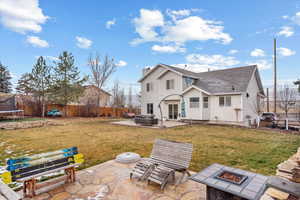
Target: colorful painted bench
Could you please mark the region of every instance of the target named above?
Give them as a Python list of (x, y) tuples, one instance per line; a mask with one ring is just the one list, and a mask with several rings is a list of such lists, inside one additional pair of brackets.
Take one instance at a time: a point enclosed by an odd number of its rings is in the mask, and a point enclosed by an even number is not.
[[(32, 197), (37, 194), (37, 190), (45, 187), (45, 186), (52, 189), (55, 182), (56, 186), (59, 182), (70, 183), (75, 182), (75, 167), (77, 167), (84, 162), (83, 155), (79, 153), (77, 147), (68, 148), (55, 151), (28, 156), (17, 158), (7, 160), (7, 171), (1, 174), (2, 181), (7, 184), (14, 182), (23, 182), (23, 189), (24, 197)], [(58, 177), (55, 181), (50, 179), (46, 184), (43, 182), (37, 184), (37, 178), (47, 175), (51, 178), (51, 174), (58, 172), (64, 170), (65, 174), (63, 177)]]

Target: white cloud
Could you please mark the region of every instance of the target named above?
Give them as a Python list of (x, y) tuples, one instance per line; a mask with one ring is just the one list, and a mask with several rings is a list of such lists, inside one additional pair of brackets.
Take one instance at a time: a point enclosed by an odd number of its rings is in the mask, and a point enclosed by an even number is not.
[(233, 66), (238, 64), (240, 63), (235, 57), (219, 55), (191, 54), (186, 56), (186, 64), (174, 64), (174, 66), (175, 66), (187, 69), (196, 72), (201, 72), (209, 70), (207, 69), (213, 70), (225, 68), (229, 66)]
[(235, 49), (233, 49), (229, 51), (229, 52), (227, 53), (232, 55), (238, 53), (239, 51)]
[(114, 25), (116, 24), (116, 19), (112, 19), (114, 20), (110, 20), (106, 22), (106, 28), (109, 29)]
[(282, 16), (283, 19), (288, 19), (290, 17), (287, 15)]
[(171, 65), (173, 66), (185, 69), (191, 71), (198, 73), (201, 72), (205, 72), (209, 70), (216, 70), (220, 69), (218, 67), (205, 65), (194, 63), (186, 63), (184, 64), (175, 64)]
[(143, 42), (156, 41), (157, 39), (158, 34), (155, 30), (156, 27), (160, 27), (164, 26), (164, 17), (160, 11), (158, 10), (153, 10), (141, 9), (140, 12), (140, 17), (134, 18), (133, 22), (135, 26), (135, 31), (139, 34), (140, 38), (138, 38), (134, 39), (131, 43), (135, 45)]
[(264, 70), (272, 68), (272, 62), (271, 62), (268, 60), (267, 60), (261, 59), (263, 60), (251, 61), (245, 63), (248, 65), (257, 65), (260, 70)]
[(45, 56), (46, 58), (47, 59), (51, 61), (59, 61), (59, 58), (54, 56)]
[(33, 32), (37, 33), (41, 31), (42, 29), (41, 24), (45, 23), (49, 17), (44, 15), (42, 10), (39, 6), (39, 0), (1, 0), (0, 7), (0, 22), (6, 27), (13, 31), (24, 34), (27, 32)]
[(90, 48), (91, 44), (92, 46), (92, 41), (86, 38), (82, 37), (76, 36), (77, 43), (76, 44), (79, 48), (83, 48), (85, 49)]
[(186, 49), (179, 46), (173, 45), (175, 46), (171, 45), (166, 45), (162, 46), (158, 45), (153, 45), (152, 47), (152, 51), (158, 52), (161, 53), (175, 53), (180, 52), (182, 53), (186, 51)]
[(294, 16), (290, 17), (288, 17), (288, 18), (298, 25), (300, 25), (300, 12), (297, 12)]
[(198, 16), (191, 16), (186, 18), (174, 21), (174, 24), (165, 26), (164, 29), (165, 36), (163, 37), (163, 41), (179, 43), (183, 44), (184, 43), (190, 41), (202, 41), (213, 40), (221, 42), (224, 44), (228, 44), (233, 40), (229, 34), (223, 32), (224, 26), (220, 25), (221, 23), (216, 21), (206, 20)]
[(126, 62), (122, 60), (120, 60), (117, 64), (116, 62), (116, 66), (121, 67), (123, 67), (127, 65), (127, 62)]
[(292, 27), (287, 26), (283, 26), (282, 28), (281, 26), (281, 29), (277, 34), (280, 36), (290, 37), (291, 36), (294, 34), (294, 31)]
[(190, 16), (192, 11), (191, 9), (174, 10), (173, 10), (167, 9), (166, 14), (167, 12), (167, 15), (171, 17), (173, 20), (177, 20), (176, 19), (181, 17)]
[(186, 56), (186, 60), (190, 63), (194, 63), (206, 65), (212, 65), (218, 67), (223, 67), (235, 65), (240, 63), (239, 61), (234, 58), (236, 57), (229, 56), (217, 55), (219, 54), (214, 55), (196, 54), (191, 54)]
[(258, 48), (254, 49), (255, 50), (251, 51), (250, 55), (253, 57), (261, 57), (265, 56), (265, 52), (261, 49), (256, 49)]
[[(135, 39), (130, 43), (134, 44), (138, 44), (144, 42), (166, 42), (184, 45), (185, 42), (192, 41), (203, 41), (212, 40), (220, 42), (224, 44), (229, 44), (232, 40), (231, 36), (228, 34), (223, 32), (225, 26), (222, 26), (222, 22), (210, 20), (206, 20), (198, 16), (191, 16), (180, 18), (182, 19), (173, 18), (173, 21), (165, 21), (162, 13), (158, 10), (152, 10), (140, 9), (140, 17), (138, 17), (133, 20), (135, 27), (136, 31), (140, 37)], [(186, 15), (189, 13), (185, 11), (180, 11), (181, 15)]]
[(30, 44), (35, 47), (45, 48), (49, 47), (49, 45), (47, 41), (45, 40), (43, 40), (36, 36), (27, 36), (26, 42)]
[(277, 51), (280, 56), (285, 56), (283, 57), (295, 55), (296, 53), (297, 52), (293, 51), (290, 49), (282, 47), (278, 48), (277, 47)]

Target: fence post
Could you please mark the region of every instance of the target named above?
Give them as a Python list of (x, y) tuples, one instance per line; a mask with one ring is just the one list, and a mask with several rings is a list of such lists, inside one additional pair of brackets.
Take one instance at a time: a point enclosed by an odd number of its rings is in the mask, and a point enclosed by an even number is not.
[(287, 117), (285, 120), (286, 130), (289, 130), (288, 119)]

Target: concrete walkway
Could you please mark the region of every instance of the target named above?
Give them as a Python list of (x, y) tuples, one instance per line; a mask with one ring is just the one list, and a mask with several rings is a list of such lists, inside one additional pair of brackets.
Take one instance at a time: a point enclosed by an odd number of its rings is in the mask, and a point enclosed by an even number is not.
[[(141, 127), (146, 128), (160, 128), (160, 120), (157, 125), (149, 126), (144, 126), (137, 124), (132, 120), (121, 120), (123, 121), (111, 122), (111, 124), (127, 126)], [(170, 128), (175, 127), (188, 125), (189, 124), (177, 121), (164, 121), (163, 124), (166, 128)]]
[[(167, 185), (164, 191), (161, 191), (159, 186), (153, 183), (149, 185), (146, 184), (148, 183), (135, 180), (130, 181), (129, 176), (130, 171), (134, 164), (121, 164), (114, 161), (109, 161), (102, 164), (85, 169), (77, 172), (76, 183), (64, 185), (46, 193), (43, 193), (32, 199), (37, 200), (67, 200), (71, 199), (78, 200), (205, 200), (206, 189), (204, 185), (191, 181), (187, 181), (184, 183), (177, 185)], [(182, 174), (176, 174), (177, 178)]]

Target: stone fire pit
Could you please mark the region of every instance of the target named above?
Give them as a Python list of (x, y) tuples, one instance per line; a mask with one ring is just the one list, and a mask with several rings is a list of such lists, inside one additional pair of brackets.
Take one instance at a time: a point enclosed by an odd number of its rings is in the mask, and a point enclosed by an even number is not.
[(246, 171), (239, 169), (233, 168), (218, 164), (213, 164), (202, 171), (191, 177), (191, 180), (207, 185), (207, 200), (216, 200), (220, 199), (233, 200), (258, 200), (262, 195), (266, 187), (267, 177), (262, 175)]

